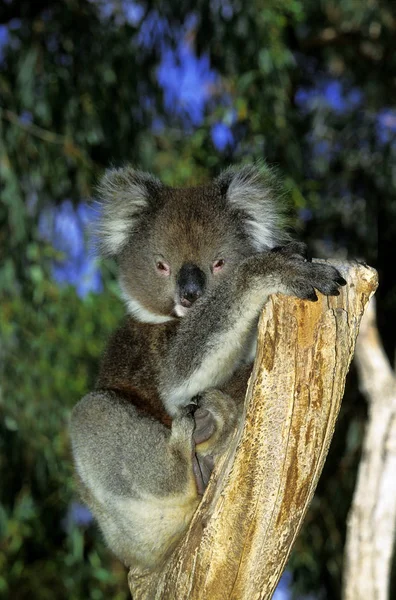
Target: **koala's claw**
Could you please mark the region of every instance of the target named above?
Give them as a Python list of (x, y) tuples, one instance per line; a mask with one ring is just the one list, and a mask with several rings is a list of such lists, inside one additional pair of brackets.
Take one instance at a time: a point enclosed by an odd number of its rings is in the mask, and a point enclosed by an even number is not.
[(304, 299), (305, 299), (309, 300), (313, 302), (317, 302), (318, 300), (317, 294), (316, 293), (314, 289), (312, 289), (312, 291), (307, 294)]
[[(195, 428), (193, 434), (193, 440), (196, 446), (206, 441), (214, 434), (216, 429), (215, 420), (212, 413), (208, 410), (204, 408), (197, 408), (194, 413)], [(193, 466), (193, 471), (197, 486), (198, 493), (202, 495), (208, 483), (214, 464), (213, 458), (210, 454), (203, 456), (198, 453), (194, 455)]]
[(212, 471), (214, 467), (214, 461), (211, 455), (202, 456), (194, 454), (193, 459), (193, 472), (197, 486), (197, 490), (199, 495), (203, 495), (209, 481)]
[(346, 285), (346, 281), (340, 274), (336, 268), (330, 265), (321, 263), (314, 263), (307, 265), (302, 265), (299, 275), (296, 281), (292, 287), (294, 292), (298, 297), (312, 301), (317, 301), (317, 296), (315, 289), (327, 296), (340, 296), (339, 287)]
[(195, 427), (193, 434), (193, 440), (196, 445), (200, 444), (208, 440), (214, 433), (216, 429), (215, 422), (214, 418), (211, 412), (206, 409), (202, 408), (198, 408), (194, 413)]

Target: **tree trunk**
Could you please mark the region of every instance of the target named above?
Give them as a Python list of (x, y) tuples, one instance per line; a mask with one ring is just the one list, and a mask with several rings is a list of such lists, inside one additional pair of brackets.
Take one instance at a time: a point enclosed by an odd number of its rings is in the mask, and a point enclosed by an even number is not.
[(360, 320), (367, 302), (376, 289), (377, 279), (375, 270), (358, 264), (334, 263), (348, 282), (339, 297), (328, 298), (320, 295), (317, 304), (283, 296), (272, 296), (260, 318), (257, 356), (246, 396), (246, 415), (235, 434), (228, 452), (216, 466), (202, 501), (181, 543), (160, 571), (148, 573), (130, 570), (129, 583), (134, 600), (254, 600), (271, 598), (282, 573), (314, 492), (326, 458), (343, 394), (346, 375), (352, 358)]
[(355, 493), (348, 521), (347, 539), (345, 553), (344, 586), (344, 600), (385, 600), (389, 598), (389, 584), (393, 550), (396, 530), (396, 377), (382, 347), (375, 321), (375, 301), (371, 301), (362, 323), (356, 347), (356, 359), (362, 391), (368, 399), (369, 415)]

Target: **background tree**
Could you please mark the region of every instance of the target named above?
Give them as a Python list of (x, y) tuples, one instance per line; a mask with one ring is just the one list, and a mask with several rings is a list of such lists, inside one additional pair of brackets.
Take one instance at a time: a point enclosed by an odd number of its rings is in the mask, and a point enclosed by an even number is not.
[[(380, 271), (380, 286), (377, 296), (379, 330), (390, 361), (394, 360), (396, 317), (396, 285), (388, 255), (396, 232), (396, 148), (395, 63), (396, 17), (392, 0), (373, 0), (364, 4), (355, 0), (257, 0), (249, 3), (238, 0), (180, 0), (176, 2), (116, 0), (65, 0), (61, 2), (14, 0), (0, 6), (0, 287), (0, 376), (0, 594), (14, 598), (127, 598), (124, 568), (111, 560), (83, 508), (74, 501), (66, 425), (71, 406), (93, 385), (100, 351), (123, 311), (114, 282), (114, 265), (107, 263), (100, 274), (84, 243), (83, 226), (92, 217), (85, 205), (99, 174), (109, 165), (130, 161), (156, 173), (168, 183), (187, 184), (210, 177), (229, 163), (265, 157), (284, 173), (296, 216), (295, 228), (299, 236), (309, 242), (317, 256), (363, 257)], [(366, 409), (351, 373), (337, 433), (313, 504), (289, 565), (296, 594), (313, 592), (317, 598), (339, 599), (346, 518), (355, 481)]]

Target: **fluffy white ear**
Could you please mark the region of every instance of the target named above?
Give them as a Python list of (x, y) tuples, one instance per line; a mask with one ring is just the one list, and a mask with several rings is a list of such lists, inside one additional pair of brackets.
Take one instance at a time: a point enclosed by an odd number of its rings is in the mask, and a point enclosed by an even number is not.
[(216, 179), (216, 183), (220, 186), (222, 193), (225, 194), (230, 206), (241, 214), (245, 224), (246, 231), (257, 251), (261, 251), (287, 242), (290, 238), (285, 229), (287, 224), (285, 214), (285, 194), (279, 178), (274, 171), (264, 163), (245, 165), (241, 168), (230, 167), (226, 170)]
[(104, 255), (113, 256), (118, 254), (126, 243), (130, 234), (136, 226), (140, 218), (149, 207), (151, 202), (157, 195), (159, 190), (164, 187), (160, 181), (148, 173), (137, 171), (130, 167), (107, 170), (98, 187), (98, 200), (99, 214), (94, 233), (101, 251)]

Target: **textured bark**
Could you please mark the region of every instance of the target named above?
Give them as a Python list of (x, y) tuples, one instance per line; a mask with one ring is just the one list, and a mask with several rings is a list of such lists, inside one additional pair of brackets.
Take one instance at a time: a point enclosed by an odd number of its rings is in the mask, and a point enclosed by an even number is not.
[(282, 573), (316, 487), (329, 447), (344, 390), (345, 379), (352, 357), (361, 317), (367, 302), (376, 289), (377, 279), (375, 271), (358, 264), (335, 263), (349, 284), (335, 299), (320, 296), (317, 304), (283, 296), (272, 296), (260, 319), (257, 356), (246, 399), (246, 415), (233, 439), (228, 452), (216, 467), (202, 501), (183, 540), (160, 571), (151, 573), (130, 571), (129, 584), (134, 600), (251, 600), (271, 598)]
[(356, 348), (356, 359), (362, 391), (368, 399), (369, 415), (355, 493), (349, 517), (345, 555), (344, 584), (344, 600), (385, 600), (389, 598), (389, 584), (393, 550), (396, 531), (396, 377), (382, 347), (375, 321), (375, 301), (371, 301), (362, 322)]

